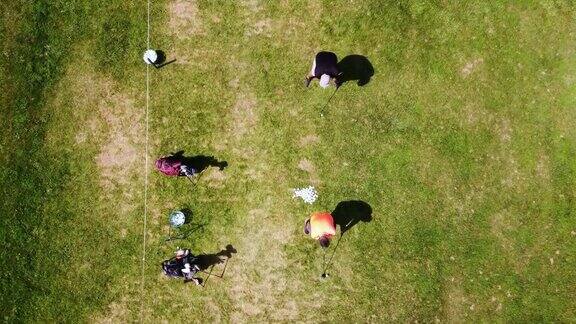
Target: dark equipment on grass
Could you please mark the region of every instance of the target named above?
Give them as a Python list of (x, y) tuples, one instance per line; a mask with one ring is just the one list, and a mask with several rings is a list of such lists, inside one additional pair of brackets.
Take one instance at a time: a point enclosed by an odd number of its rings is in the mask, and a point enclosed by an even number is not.
[(158, 159), (155, 163), (156, 169), (162, 173), (168, 176), (181, 176), (192, 177), (197, 173), (195, 169), (187, 165), (177, 156), (166, 156)]
[(194, 281), (197, 285), (201, 284), (201, 278), (195, 278), (194, 276), (200, 269), (197, 263), (198, 259), (190, 253), (190, 250), (186, 249), (177, 251), (177, 255), (170, 259), (163, 261), (161, 265), (163, 271), (165, 275), (171, 278), (184, 278), (184, 282)]
[(196, 169), (192, 167), (185, 163), (181, 157), (176, 155), (172, 155), (159, 158), (155, 163), (156, 169), (162, 173), (168, 176), (184, 176), (195, 186), (199, 180), (201, 173), (198, 173)]
[[(337, 81), (337, 77), (339, 74), (337, 62), (338, 62), (336, 54), (332, 52), (325, 51), (321, 51), (316, 54), (313, 62), (311, 70), (306, 77), (305, 82), (305, 86), (308, 87), (312, 79), (320, 79), (319, 85), (323, 88), (327, 88), (332, 80)], [(337, 88), (339, 83), (336, 83)]]
[(201, 176), (208, 167), (218, 167), (220, 171), (224, 170), (228, 165), (228, 162), (219, 160), (212, 156), (201, 155), (191, 156), (184, 156), (184, 151), (179, 151), (170, 155), (159, 158), (155, 164), (157, 170), (168, 176), (186, 176), (189, 181), (190, 181), (194, 187), (199, 181)]

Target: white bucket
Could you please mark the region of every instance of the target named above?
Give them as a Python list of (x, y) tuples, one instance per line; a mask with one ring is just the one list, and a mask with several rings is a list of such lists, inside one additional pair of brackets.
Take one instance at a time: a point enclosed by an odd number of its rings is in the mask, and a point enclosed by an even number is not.
[(178, 227), (184, 224), (186, 220), (185, 214), (181, 211), (174, 211), (170, 214), (169, 219), (170, 225), (174, 227)]
[(148, 64), (152, 64), (156, 63), (158, 59), (158, 55), (156, 51), (151, 49), (149, 49), (145, 51), (143, 57), (144, 62)]

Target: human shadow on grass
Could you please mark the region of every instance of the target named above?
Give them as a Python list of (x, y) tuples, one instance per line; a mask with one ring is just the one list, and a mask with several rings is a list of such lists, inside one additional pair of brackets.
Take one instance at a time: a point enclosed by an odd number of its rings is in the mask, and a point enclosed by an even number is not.
[(340, 85), (346, 82), (351, 81), (357, 80), (357, 86), (363, 86), (369, 83), (371, 78), (374, 74), (374, 69), (371, 63), (367, 57), (361, 55), (353, 54), (345, 57), (337, 63), (338, 69), (340, 74), (337, 78), (337, 83)]
[(335, 224), (340, 226), (340, 231), (342, 235), (351, 228), (356, 225), (360, 221), (368, 223), (372, 220), (372, 210), (371, 206), (367, 203), (363, 201), (355, 200), (348, 201), (343, 201), (338, 203), (335, 209), (332, 213), (334, 220)]
[(176, 159), (180, 161), (185, 165), (194, 169), (197, 173), (201, 173), (209, 167), (217, 167), (221, 170), (224, 170), (228, 165), (228, 161), (220, 161), (213, 156), (200, 155), (192, 156), (184, 156), (184, 151), (182, 150), (171, 155), (170, 157)]

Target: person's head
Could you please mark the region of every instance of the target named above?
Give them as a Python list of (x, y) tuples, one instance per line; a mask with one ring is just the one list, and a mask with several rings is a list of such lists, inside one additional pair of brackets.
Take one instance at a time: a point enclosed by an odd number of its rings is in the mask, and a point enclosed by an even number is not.
[(185, 256), (185, 250), (181, 249), (178, 249), (176, 252), (175, 250), (176, 258), (179, 259)]
[(329, 85), (330, 80), (330, 76), (326, 74), (323, 74), (320, 79), (319, 83), (322, 88), (327, 88)]
[(328, 237), (327, 236), (323, 236), (319, 238), (318, 241), (322, 248), (328, 248), (330, 244), (330, 241)]

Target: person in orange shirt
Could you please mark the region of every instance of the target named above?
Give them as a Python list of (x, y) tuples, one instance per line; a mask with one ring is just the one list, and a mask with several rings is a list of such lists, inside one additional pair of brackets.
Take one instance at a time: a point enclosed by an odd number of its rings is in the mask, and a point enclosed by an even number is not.
[(313, 239), (318, 240), (319, 244), (324, 248), (327, 248), (329, 246), (331, 237), (336, 234), (336, 229), (335, 225), (334, 220), (331, 214), (327, 212), (315, 212), (305, 221), (304, 230), (305, 234), (310, 235)]

